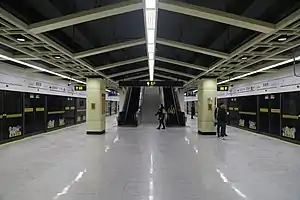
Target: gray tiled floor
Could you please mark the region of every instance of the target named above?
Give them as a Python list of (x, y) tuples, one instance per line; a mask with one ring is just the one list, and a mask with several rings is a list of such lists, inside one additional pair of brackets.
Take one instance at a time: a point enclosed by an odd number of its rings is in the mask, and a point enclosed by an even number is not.
[(50, 199), (73, 200), (179, 200), (238, 200), (242, 199), (261, 200), (300, 200), (300, 147), (254, 135), (248, 132), (233, 128), (228, 128), (229, 139), (224, 141), (212, 136), (200, 136), (196, 134), (196, 121), (189, 121), (189, 128), (172, 128), (162, 131), (157, 131), (154, 126), (144, 125), (137, 128), (116, 128), (114, 117), (109, 117), (108, 122), (108, 134), (100, 136), (85, 135), (85, 125), (72, 127), (49, 134), (41, 135), (16, 143), (0, 146), (0, 200), (46, 200)]

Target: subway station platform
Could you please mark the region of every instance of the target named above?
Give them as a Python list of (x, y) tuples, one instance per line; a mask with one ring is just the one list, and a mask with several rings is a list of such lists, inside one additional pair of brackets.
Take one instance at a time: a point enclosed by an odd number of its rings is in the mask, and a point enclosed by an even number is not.
[(229, 139), (222, 141), (213, 136), (204, 136), (196, 134), (196, 120), (188, 120), (187, 128), (171, 128), (164, 130), (155, 130), (156, 126), (142, 125), (137, 128), (120, 128), (116, 126), (115, 116), (107, 118), (107, 133), (103, 135), (85, 135), (85, 125), (79, 125), (32, 137), (21, 141), (0, 146), (0, 200), (16, 200), (20, 199), (29, 200), (48, 200), (52, 199), (71, 200), (164, 200), (239, 200), (243, 199), (260, 200), (297, 200), (300, 195), (299, 191), (300, 175), (299, 171), (300, 161), (300, 150), (299, 146), (260, 136), (239, 129), (228, 127)]

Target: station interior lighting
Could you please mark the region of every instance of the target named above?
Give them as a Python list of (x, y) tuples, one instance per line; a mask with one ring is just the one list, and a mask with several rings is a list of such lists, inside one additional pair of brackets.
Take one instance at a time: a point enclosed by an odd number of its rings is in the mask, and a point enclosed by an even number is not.
[(17, 38), (16, 40), (20, 42), (24, 42), (27, 41), (23, 38)]
[(157, 0), (145, 0), (145, 18), (146, 28), (147, 46), (148, 62), (150, 78), (150, 81), (153, 81), (154, 77), (155, 54), (156, 36), (157, 11)]
[(32, 64), (28, 63), (12, 58), (11, 57), (0, 54), (0, 58), (3, 58), (1, 59), (12, 61), (12, 62), (20, 64), (25, 66), (28, 67), (44, 72), (61, 77), (62, 78), (74, 81), (78, 83), (85, 84), (86, 84), (86, 82), (78, 80), (73, 78), (56, 72), (46, 69), (42, 68)]
[[(243, 78), (247, 76), (248, 76), (261, 72), (277, 67), (283, 65), (294, 62), (294, 59), (288, 59), (288, 60), (280, 62), (276, 64), (271, 65), (257, 70), (244, 74), (231, 78), (230, 79), (219, 82), (218, 84), (222, 84), (235, 80)], [(299, 56), (295, 58), (296, 61), (300, 60), (300, 56)]]

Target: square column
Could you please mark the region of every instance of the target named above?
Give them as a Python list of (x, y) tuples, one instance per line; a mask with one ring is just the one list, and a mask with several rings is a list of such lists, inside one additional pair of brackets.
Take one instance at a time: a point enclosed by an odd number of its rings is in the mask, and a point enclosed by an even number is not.
[(198, 116), (198, 132), (199, 134), (208, 135), (215, 135), (216, 133), (216, 129), (214, 125), (214, 114), (216, 102), (217, 90), (217, 80), (214, 78), (204, 78), (200, 80), (198, 80)]
[(106, 123), (106, 81), (105, 79), (97, 78), (88, 78), (87, 81), (87, 118), (86, 122), (87, 126), (87, 134), (103, 134), (105, 133)]

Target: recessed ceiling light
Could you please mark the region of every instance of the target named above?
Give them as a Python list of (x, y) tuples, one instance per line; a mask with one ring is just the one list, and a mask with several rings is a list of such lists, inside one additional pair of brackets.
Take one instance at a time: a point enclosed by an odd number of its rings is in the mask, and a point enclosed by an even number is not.
[(247, 57), (243, 57), (240, 59), (244, 60), (249, 59)]
[(62, 57), (58, 56), (53, 57), (56, 59), (60, 59)]
[(16, 40), (21, 42), (25, 42), (26, 40), (23, 38), (17, 38)]
[(287, 40), (287, 37), (281, 37), (277, 39), (279, 40), (277, 41), (282, 41), (280, 42), (285, 41)]

